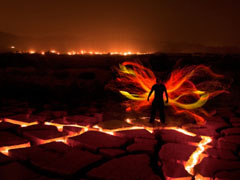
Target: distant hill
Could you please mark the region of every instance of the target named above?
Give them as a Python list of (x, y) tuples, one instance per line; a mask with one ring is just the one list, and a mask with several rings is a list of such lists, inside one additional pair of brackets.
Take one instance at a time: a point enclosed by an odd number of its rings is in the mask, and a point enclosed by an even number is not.
[(14, 35), (8, 33), (2, 32), (0, 32), (0, 52), (7, 52), (11, 51), (11, 48), (9, 48), (13, 45), (15, 45), (18, 40), (18, 37)]
[(166, 42), (161, 44), (161, 51), (158, 52), (162, 53), (160, 52), (173, 53), (204, 53), (229, 54), (235, 54), (233, 53), (239, 54), (240, 52), (240, 47), (234, 46), (208, 46), (199, 44), (181, 43), (170, 43)]
[[(109, 48), (111, 49), (113, 45), (110, 41), (110, 39), (108, 43), (110, 47), (106, 46), (106, 42), (101, 43), (100, 40), (93, 40), (95, 39), (90, 40), (73, 37), (69, 36), (69, 37), (60, 36), (52, 37), (53, 36), (47, 37), (36, 38), (29, 37), (25, 37), (17, 36), (9, 33), (1, 32), (0, 30), (0, 52), (15, 52), (19, 50), (25, 50), (34, 49), (39, 51), (44, 50), (56, 49), (62, 51), (67, 51), (70, 49), (74, 50), (75, 49), (102, 49)], [(160, 53), (199, 53), (232, 54), (237, 53), (235, 54), (240, 54), (240, 46), (209, 46), (198, 44), (187, 43), (183, 42), (184, 43), (164, 42), (147, 42), (149, 43), (140, 42), (138, 47), (142, 49), (141, 53), (144, 52), (148, 45), (145, 44), (149, 44), (149, 49), (155, 49), (151, 52), (156, 51)], [(126, 47), (127, 45), (127, 41), (120, 45)], [(11, 49), (11, 46), (15, 46), (17, 49)], [(152, 47), (153, 43), (156, 46)], [(99, 47), (100, 44), (103, 47)]]

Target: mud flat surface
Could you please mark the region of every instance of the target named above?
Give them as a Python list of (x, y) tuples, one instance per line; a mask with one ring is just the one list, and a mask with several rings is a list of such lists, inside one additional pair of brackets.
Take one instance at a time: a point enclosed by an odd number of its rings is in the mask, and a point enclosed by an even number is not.
[[(29, 124), (24, 124), (27, 120), (23, 121), (23, 115), (10, 116), (0, 123), (0, 148), (1, 152), (0, 157), (0, 179), (117, 179), (167, 179), (182, 178), (191, 179), (195, 176), (208, 177), (214, 179), (236, 179), (240, 171), (240, 154), (239, 150), (240, 144), (240, 126), (235, 126), (235, 123), (227, 123), (219, 115), (217, 123), (213, 123), (216, 117), (211, 118), (204, 126), (186, 124), (182, 129), (194, 133), (193, 137), (176, 130), (179, 126), (172, 129), (168, 129), (168, 125), (164, 126), (158, 125), (153, 132), (146, 129), (126, 129), (117, 131), (112, 134), (108, 131), (91, 128), (91, 126), (86, 126), (65, 129), (71, 125), (63, 123), (61, 128), (52, 121), (45, 121), (53, 124), (51, 125), (37, 124), (33, 125)], [(187, 171), (185, 165), (189, 160), (191, 156), (197, 149), (202, 140), (202, 136), (211, 138), (207, 148), (199, 155), (203, 158), (192, 169), (193, 174)], [(231, 114), (230, 120), (232, 119), (240, 121), (240, 117)], [(83, 116), (79, 115), (79, 123)]]

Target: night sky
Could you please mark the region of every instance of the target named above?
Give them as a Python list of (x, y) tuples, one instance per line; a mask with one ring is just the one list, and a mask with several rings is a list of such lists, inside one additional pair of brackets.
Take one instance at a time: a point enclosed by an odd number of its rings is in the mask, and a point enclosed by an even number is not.
[[(47, 46), (45, 43), (50, 47), (58, 46), (58, 48), (85, 48), (92, 48), (102, 50), (134, 50), (138, 51), (151, 50), (161, 50), (162, 43), (170, 43), (185, 44), (199, 44), (207, 46), (240, 46), (240, 1), (234, 0), (174, 0), (110, 0), (20, 0), (1, 0), (0, 13), (0, 32), (10, 33), (20, 37), (29, 38), (34, 38), (32, 46)], [(34, 45), (37, 41), (38, 45)]]

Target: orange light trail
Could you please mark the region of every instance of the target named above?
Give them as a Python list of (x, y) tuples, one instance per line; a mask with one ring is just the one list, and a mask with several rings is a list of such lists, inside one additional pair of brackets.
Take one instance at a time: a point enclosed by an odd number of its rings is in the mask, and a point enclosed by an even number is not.
[[(168, 104), (164, 104), (170, 107), (174, 110), (175, 114), (185, 114), (195, 119), (198, 124), (204, 124), (205, 120), (199, 112), (205, 112), (204, 116), (205, 115), (209, 115), (202, 107), (206, 104), (208, 100), (220, 94), (229, 92), (225, 89), (229, 88), (220, 82), (223, 80), (224, 76), (215, 73), (208, 67), (204, 65), (193, 66), (185, 67), (181, 69), (174, 70), (168, 80), (165, 84), (168, 92), (169, 99)], [(130, 100), (125, 102), (127, 112), (133, 110), (138, 111), (142, 108), (151, 105), (147, 100), (148, 95), (152, 87), (156, 83), (156, 78), (153, 72), (149, 69), (138, 63), (126, 61), (119, 65), (119, 67), (117, 70), (119, 76), (113, 84), (111, 88), (116, 91), (118, 91), (124, 96)], [(193, 81), (200, 77), (201, 77), (202, 82), (195, 83)], [(206, 79), (211, 79), (208, 81), (203, 81)], [(153, 96), (150, 99), (151, 102), (153, 100)]]

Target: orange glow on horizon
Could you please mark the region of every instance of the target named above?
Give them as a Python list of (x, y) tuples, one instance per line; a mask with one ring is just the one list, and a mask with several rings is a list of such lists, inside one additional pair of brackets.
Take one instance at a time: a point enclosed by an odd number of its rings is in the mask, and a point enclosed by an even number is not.
[(29, 54), (35, 54), (37, 52), (34, 50), (29, 50)]
[[(137, 55), (152, 54), (152, 52), (142, 52), (136, 51), (138, 52), (128, 51), (107, 51), (89, 50), (83, 50), (75, 51), (77, 50), (72, 50), (65, 52), (61, 52), (54, 49), (43, 51), (39, 51), (31, 49), (26, 51), (24, 50), (19, 50), (18, 53), (22, 53), (37, 54), (37, 53), (40, 54), (45, 55), (47, 51), (53, 54), (62, 55), (95, 55), (117, 55), (124, 56)], [(15, 47), (13, 46), (10, 48), (14, 49)]]

